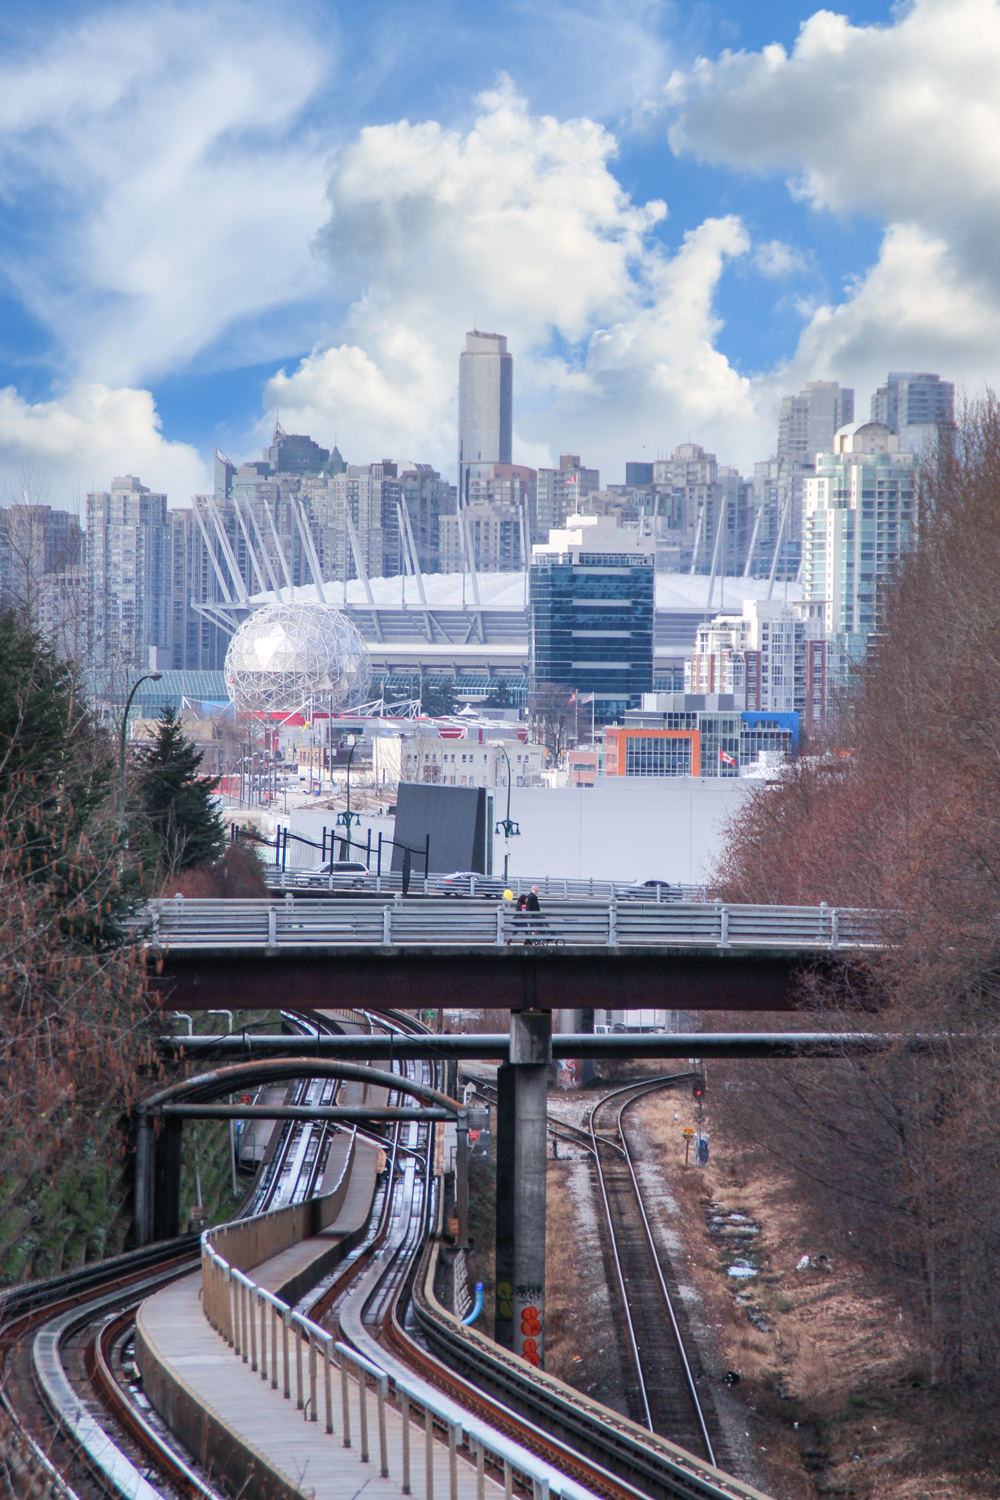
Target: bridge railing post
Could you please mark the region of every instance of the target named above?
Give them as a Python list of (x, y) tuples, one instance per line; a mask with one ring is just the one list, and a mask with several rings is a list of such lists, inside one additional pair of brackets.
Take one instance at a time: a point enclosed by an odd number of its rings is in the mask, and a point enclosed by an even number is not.
[(718, 904), (719, 918), (719, 933), (718, 948), (729, 948), (729, 912), (728, 907), (719, 902)]
[(269, 949), (277, 947), (277, 910), (273, 905), (268, 908), (268, 934), (267, 941)]
[(383, 926), (382, 939), (383, 945), (387, 946), (391, 945), (392, 940), (391, 929), (391, 918), (392, 906), (390, 902), (386, 902), (383, 906)]
[(613, 895), (609, 903), (608, 914), (608, 945), (615, 948), (618, 944), (618, 912), (616, 899)]
[(839, 912), (835, 907), (831, 911), (831, 946), (835, 949), (839, 947), (840, 938), (839, 929)]
[(496, 945), (504, 945), (505, 941), (505, 906), (502, 901), (498, 904), (496, 916)]

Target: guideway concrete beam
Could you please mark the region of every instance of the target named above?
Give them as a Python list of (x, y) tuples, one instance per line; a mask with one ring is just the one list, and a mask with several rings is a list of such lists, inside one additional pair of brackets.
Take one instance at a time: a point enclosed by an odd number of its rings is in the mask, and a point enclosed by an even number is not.
[(498, 1069), (496, 1240), (496, 1341), (520, 1354), (532, 1365), (544, 1367), (544, 1342), (546, 1190), (546, 1119), (547, 1071), (553, 1055), (550, 1011), (512, 1011), (511, 1018), (509, 1062)]

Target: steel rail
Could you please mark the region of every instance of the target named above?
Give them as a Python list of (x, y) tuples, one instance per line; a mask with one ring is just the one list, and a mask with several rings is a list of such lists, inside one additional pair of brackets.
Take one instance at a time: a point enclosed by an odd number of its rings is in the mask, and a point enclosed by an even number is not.
[(667, 1310), (685, 1380), (710, 1462), (715, 1465), (716, 1459), (704, 1412), (686, 1350), (671, 1296), (666, 1283), (659, 1254), (650, 1225), (623, 1122), (624, 1112), (658, 1086), (654, 1085), (639, 1090), (622, 1103), (618, 1111), (616, 1122), (638, 1207), (658, 1282)]
[[(29, 1387), (31, 1403), (40, 1403), (57, 1430), (71, 1437), (69, 1464), (86, 1454), (86, 1471), (105, 1491), (135, 1499), (143, 1487), (132, 1482), (142, 1477), (109, 1435), (86, 1413), (62, 1369), (58, 1350), (63, 1336), (73, 1328), (84, 1326), (98, 1311), (162, 1285), (197, 1264), (198, 1235), (189, 1235), (109, 1259), (41, 1282), (29, 1283), (0, 1294), (0, 1366), (3, 1370), (0, 1403), (11, 1421), (21, 1448), (30, 1454), (38, 1471), (47, 1476), (54, 1493), (75, 1497), (71, 1483), (56, 1470), (37, 1433), (37, 1410), (23, 1410)], [(31, 1370), (15, 1378), (10, 1362), (30, 1338)], [(116, 1487), (109, 1470), (125, 1475), (126, 1489)], [(88, 1454), (87, 1439), (91, 1438), (100, 1453)]]

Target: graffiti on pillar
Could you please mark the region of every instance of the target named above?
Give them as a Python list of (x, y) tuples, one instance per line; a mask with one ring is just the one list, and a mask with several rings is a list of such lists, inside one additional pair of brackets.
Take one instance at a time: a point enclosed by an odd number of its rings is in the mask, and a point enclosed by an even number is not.
[(540, 1284), (517, 1284), (515, 1299), (515, 1349), (529, 1364), (541, 1368), (544, 1354), (543, 1328), (544, 1320), (544, 1289)]
[(510, 1283), (502, 1282), (496, 1285), (496, 1317), (508, 1321), (512, 1321), (514, 1316), (513, 1297), (513, 1291)]

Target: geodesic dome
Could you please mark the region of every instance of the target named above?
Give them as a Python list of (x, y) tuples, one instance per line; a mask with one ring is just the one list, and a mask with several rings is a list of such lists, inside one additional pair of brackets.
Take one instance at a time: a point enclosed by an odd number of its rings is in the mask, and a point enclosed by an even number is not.
[(257, 610), (236, 632), (227, 650), (224, 671), (228, 691), (240, 709), (252, 712), (295, 712), (310, 708), (330, 710), (352, 706), (365, 700), (369, 681), (369, 667), (366, 649), (358, 631), (347, 617), (331, 605), (309, 602), (275, 603)]

